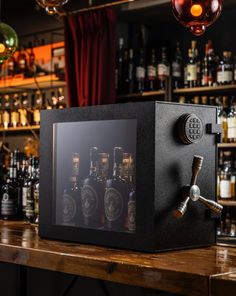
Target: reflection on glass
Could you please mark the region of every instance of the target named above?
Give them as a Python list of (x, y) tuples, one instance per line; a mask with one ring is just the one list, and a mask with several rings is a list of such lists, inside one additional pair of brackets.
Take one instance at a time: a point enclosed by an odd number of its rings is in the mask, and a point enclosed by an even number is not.
[(135, 176), (136, 134), (136, 120), (112, 120), (111, 121), (60, 123), (54, 124), (54, 182), (55, 220), (55, 224), (67, 226), (132, 233), (136, 232), (136, 209)]

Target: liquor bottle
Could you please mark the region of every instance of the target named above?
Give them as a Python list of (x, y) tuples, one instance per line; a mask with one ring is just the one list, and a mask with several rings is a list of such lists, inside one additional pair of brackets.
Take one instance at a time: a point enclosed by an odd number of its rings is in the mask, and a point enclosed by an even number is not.
[(123, 152), (123, 148), (119, 147), (114, 147), (114, 160), (113, 175), (112, 179), (108, 179), (106, 182), (106, 188), (104, 198), (104, 207), (105, 211), (106, 229), (114, 231), (125, 231), (125, 225), (127, 218), (127, 213), (128, 209), (127, 209), (129, 197), (129, 190), (127, 181), (122, 177), (122, 170)]
[(231, 143), (236, 142), (236, 101), (234, 96), (231, 96), (230, 108), (227, 117), (227, 142)]
[(37, 90), (35, 93), (34, 97), (33, 112), (33, 124), (36, 125), (40, 125), (40, 110), (42, 109), (43, 105), (43, 95), (41, 91)]
[(183, 87), (183, 60), (182, 53), (180, 47), (180, 43), (178, 42), (177, 41), (176, 46), (175, 55), (172, 64), (172, 87), (175, 89)]
[(129, 82), (128, 93), (130, 94), (134, 93), (135, 85), (135, 72), (134, 55), (134, 51), (131, 47), (129, 50), (129, 57), (128, 70)]
[(5, 183), (2, 187), (1, 194), (1, 215), (2, 219), (7, 220), (16, 220), (18, 217), (18, 191), (15, 183), (17, 178), (16, 173), (16, 165), (14, 168), (13, 161), (14, 156), (12, 152), (11, 155), (11, 162), (9, 170), (9, 178), (8, 176)]
[(24, 47), (21, 46), (19, 51), (18, 54), (17, 58), (18, 72), (20, 74), (24, 74), (22, 75), (27, 76), (28, 63), (27, 59), (27, 55), (26, 55)]
[(57, 93), (58, 101), (58, 109), (62, 109), (66, 108), (66, 104), (65, 99), (63, 88), (58, 88), (57, 92), (58, 94)]
[(178, 100), (178, 102), (182, 104), (186, 103), (186, 97), (184, 96), (180, 96)]
[(222, 125), (222, 127), (221, 142), (227, 143), (228, 131), (227, 114), (226, 110), (228, 106), (228, 98), (227, 96), (223, 96), (222, 101), (222, 103), (219, 97), (216, 102), (217, 103), (218, 111), (218, 123)]
[(38, 162), (36, 167), (35, 182), (33, 186), (33, 191), (34, 207), (34, 213), (35, 215), (34, 220), (33, 222), (37, 224), (39, 223), (39, 192), (40, 182), (39, 184), (40, 171), (39, 162)]
[(124, 40), (123, 38), (119, 38), (119, 47), (117, 53), (117, 59), (115, 73), (115, 84), (117, 93), (122, 93), (123, 85), (123, 70), (124, 52)]
[(136, 66), (136, 91), (139, 92), (143, 92), (145, 89), (145, 83), (146, 71), (145, 67), (144, 50), (142, 49), (140, 49), (139, 56)]
[(168, 61), (167, 58), (166, 48), (164, 47), (162, 47), (161, 55), (161, 59), (158, 61), (157, 66), (157, 71), (158, 83), (158, 87), (163, 90), (165, 90), (166, 85), (166, 81), (169, 77), (170, 73), (170, 66)]
[(94, 227), (98, 228), (104, 225), (104, 202), (105, 182), (107, 177), (109, 165), (109, 155), (104, 153), (99, 155), (97, 146), (90, 149), (90, 172), (88, 177), (83, 181), (83, 185), (81, 191), (81, 199), (83, 220), (83, 224), (88, 227)]
[(231, 84), (233, 80), (233, 65), (231, 61), (231, 52), (225, 51), (223, 53), (223, 58), (219, 63), (217, 69), (217, 82), (219, 85), (224, 84)]
[(155, 49), (152, 49), (151, 53), (150, 60), (147, 67), (147, 75), (146, 88), (148, 91), (152, 91), (156, 89), (157, 87), (157, 70), (156, 57), (156, 53)]
[(136, 196), (134, 178), (134, 157), (132, 153), (123, 153), (122, 172), (122, 176), (126, 181), (128, 185), (128, 191), (129, 191), (128, 195), (129, 195), (127, 207), (128, 210), (127, 215), (127, 221), (125, 225), (128, 231), (132, 233), (136, 232)]
[(197, 43), (194, 39), (191, 43), (191, 46), (194, 62), (195, 60), (197, 71), (196, 70), (197, 73), (196, 86), (200, 86), (201, 84), (201, 63), (198, 57), (198, 54)]
[(210, 103), (213, 102), (214, 102), (215, 98), (213, 97), (209, 97), (209, 101), (207, 96), (202, 96), (201, 99), (201, 104), (206, 105), (208, 104), (213, 105), (213, 104)]
[(11, 126), (15, 128), (18, 126), (19, 126), (20, 122), (20, 115), (18, 110), (20, 109), (20, 103), (18, 94), (14, 94), (13, 97), (13, 101), (12, 105), (13, 105), (11, 112)]
[(9, 76), (14, 76), (16, 72), (16, 61), (14, 55), (10, 57), (7, 62), (7, 71)]
[(28, 56), (28, 71), (27, 76), (32, 77), (35, 75), (36, 75), (37, 69), (35, 62), (35, 58), (36, 59), (32, 44), (30, 44), (30, 46)]
[(3, 125), (4, 129), (7, 129), (10, 125), (10, 99), (9, 95), (5, 95), (4, 98), (4, 110), (2, 116)]
[(78, 226), (81, 222), (82, 215), (81, 210), (81, 193), (80, 186), (81, 188), (80, 173), (80, 157), (79, 153), (73, 153), (72, 156), (72, 170), (71, 174), (69, 178), (69, 183), (64, 190), (62, 197), (62, 221), (63, 225), (72, 226)]
[(33, 190), (35, 182), (37, 181), (36, 176), (37, 173), (38, 159), (37, 157), (33, 157), (30, 159), (31, 165), (31, 173), (28, 177), (27, 184), (26, 206), (25, 211), (25, 219), (29, 222), (34, 222), (35, 218), (35, 207), (34, 209), (35, 203), (34, 198), (34, 194)]
[(20, 124), (21, 126), (25, 126), (31, 124), (32, 120), (31, 119), (30, 105), (29, 94), (26, 92), (25, 91), (22, 95), (21, 100), (21, 108), (19, 109), (20, 117)]
[(212, 86), (215, 84), (216, 78), (216, 67), (214, 51), (212, 41), (209, 40), (205, 48), (205, 56), (202, 62), (202, 83), (201, 81), (202, 86)]
[(124, 52), (123, 69), (123, 86), (122, 93), (126, 94), (128, 93), (129, 85), (129, 63), (128, 50), (125, 50)]
[(220, 198), (223, 200), (228, 199), (232, 199), (231, 186), (231, 178), (232, 174), (231, 169), (231, 161), (229, 160), (225, 160), (223, 164), (223, 168), (221, 172), (220, 179)]
[(198, 96), (194, 96), (193, 99), (193, 103), (196, 104), (200, 104), (200, 97)]
[(26, 170), (25, 175), (22, 184), (22, 211), (23, 217), (25, 220), (27, 219), (26, 216), (27, 202), (28, 196), (31, 197), (31, 191), (28, 185), (29, 182), (32, 177), (32, 157), (30, 157), (27, 162), (27, 172)]
[(194, 57), (192, 49), (189, 49), (188, 54), (187, 71), (187, 84), (189, 88), (196, 87), (197, 85), (197, 62)]

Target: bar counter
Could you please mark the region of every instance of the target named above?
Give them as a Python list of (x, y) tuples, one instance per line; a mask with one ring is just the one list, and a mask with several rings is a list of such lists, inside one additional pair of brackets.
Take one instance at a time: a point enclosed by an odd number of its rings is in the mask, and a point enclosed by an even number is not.
[(126, 284), (176, 293), (181, 295), (198, 296), (205, 296), (236, 295), (236, 249), (228, 247), (215, 246), (193, 249), (174, 251), (159, 253), (145, 253), (72, 243), (55, 241), (43, 239), (38, 236), (38, 226), (27, 224), (23, 222), (8, 222), (0, 221), (0, 261), (10, 263), (31, 267), (77, 275)]

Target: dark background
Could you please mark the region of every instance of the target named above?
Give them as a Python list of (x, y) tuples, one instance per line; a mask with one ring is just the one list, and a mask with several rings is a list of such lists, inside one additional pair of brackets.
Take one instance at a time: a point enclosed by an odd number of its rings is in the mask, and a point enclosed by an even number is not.
[[(148, 33), (148, 46), (153, 46), (160, 49), (163, 44), (169, 46), (169, 56), (171, 56), (174, 45), (177, 40), (183, 41), (183, 51), (185, 56), (192, 39), (197, 39), (199, 46), (201, 56), (203, 55), (204, 45), (208, 39), (212, 39), (219, 55), (224, 50), (232, 50), (236, 55), (236, 42), (234, 37), (236, 24), (236, 5), (232, 6), (236, 0), (225, 0), (225, 6), (222, 15), (216, 23), (210, 28), (202, 38), (194, 38), (187, 30), (177, 23), (172, 15), (170, 4), (139, 10), (129, 11), (122, 11), (122, 8), (117, 8), (120, 22), (117, 36), (125, 36), (125, 45), (130, 46), (140, 42), (140, 25), (144, 24)], [(108, 283), (104, 283), (107, 289), (109, 294), (104, 293), (100, 282), (92, 279), (78, 277), (76, 283), (69, 293), (65, 294), (64, 292), (73, 279), (73, 276), (59, 273), (28, 268), (21, 279), (22, 273), (20, 267), (15, 265), (0, 263), (0, 283), (1, 295), (8, 296), (25, 295), (33, 296), (42, 295), (46, 296), (81, 295), (93, 295), (97, 296), (104, 295), (124, 295), (122, 296), (134, 295), (138, 296), (145, 295), (154, 295), (154, 292), (144, 290), (139, 288), (116, 284)], [(48, 16), (43, 9), (36, 9), (36, 1), (32, 0), (2, 0), (1, 20), (14, 28), (18, 34), (23, 44), (27, 45), (29, 41), (37, 41), (43, 38), (46, 43), (52, 41), (63, 40), (63, 21), (55, 17)], [(70, 0), (68, 5), (64, 6), (68, 10), (75, 8), (84, 7), (88, 5), (88, 0)], [(26, 284), (26, 292), (20, 295), (20, 285)], [(18, 135), (16, 143), (20, 144), (22, 137)], [(131, 32), (135, 32), (136, 37), (128, 38)], [(16, 135), (8, 137), (16, 140)], [(93, 1), (97, 3), (110, 1)], [(54, 35), (49, 31), (54, 30)], [(132, 23), (128, 27), (127, 22)], [(151, 1), (143, 0), (146, 3)], [(46, 33), (39, 33), (46, 31)]]

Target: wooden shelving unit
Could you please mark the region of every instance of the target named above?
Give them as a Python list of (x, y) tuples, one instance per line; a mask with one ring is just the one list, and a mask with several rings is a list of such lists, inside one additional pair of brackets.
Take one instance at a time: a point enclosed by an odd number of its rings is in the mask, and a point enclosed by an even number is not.
[(154, 97), (161, 97), (165, 96), (165, 91), (161, 90), (157, 91), (151, 91), (136, 93), (131, 94), (119, 95), (117, 96), (117, 100), (123, 100), (136, 99), (140, 99)]
[(218, 146), (218, 148), (236, 148), (236, 143), (220, 143), (216, 146)]
[(37, 131), (40, 130), (40, 126), (38, 125), (36, 126), (31, 126), (19, 127), (13, 128), (15, 127), (10, 127), (6, 129), (2, 128), (0, 128), (0, 132), (21, 132), (33, 130)]
[(218, 203), (222, 205), (223, 206), (225, 206), (236, 207), (236, 201), (228, 200), (227, 201), (223, 200), (218, 200)]
[(228, 85), (224, 85), (208, 87), (203, 87), (185, 88), (176, 89), (172, 92), (175, 94), (189, 94), (202, 93), (206, 93), (210, 94), (211, 93), (228, 92), (236, 91), (236, 84), (232, 84)]
[(63, 87), (66, 86), (66, 82), (59, 79), (55, 74), (51, 74), (51, 75), (40, 76), (35, 78), (27, 78), (23, 79), (22, 77), (3, 80), (0, 80), (0, 93), (7, 93), (16, 92), (24, 90), (32, 90), (37, 89), (37, 85), (41, 88), (59, 87)]

